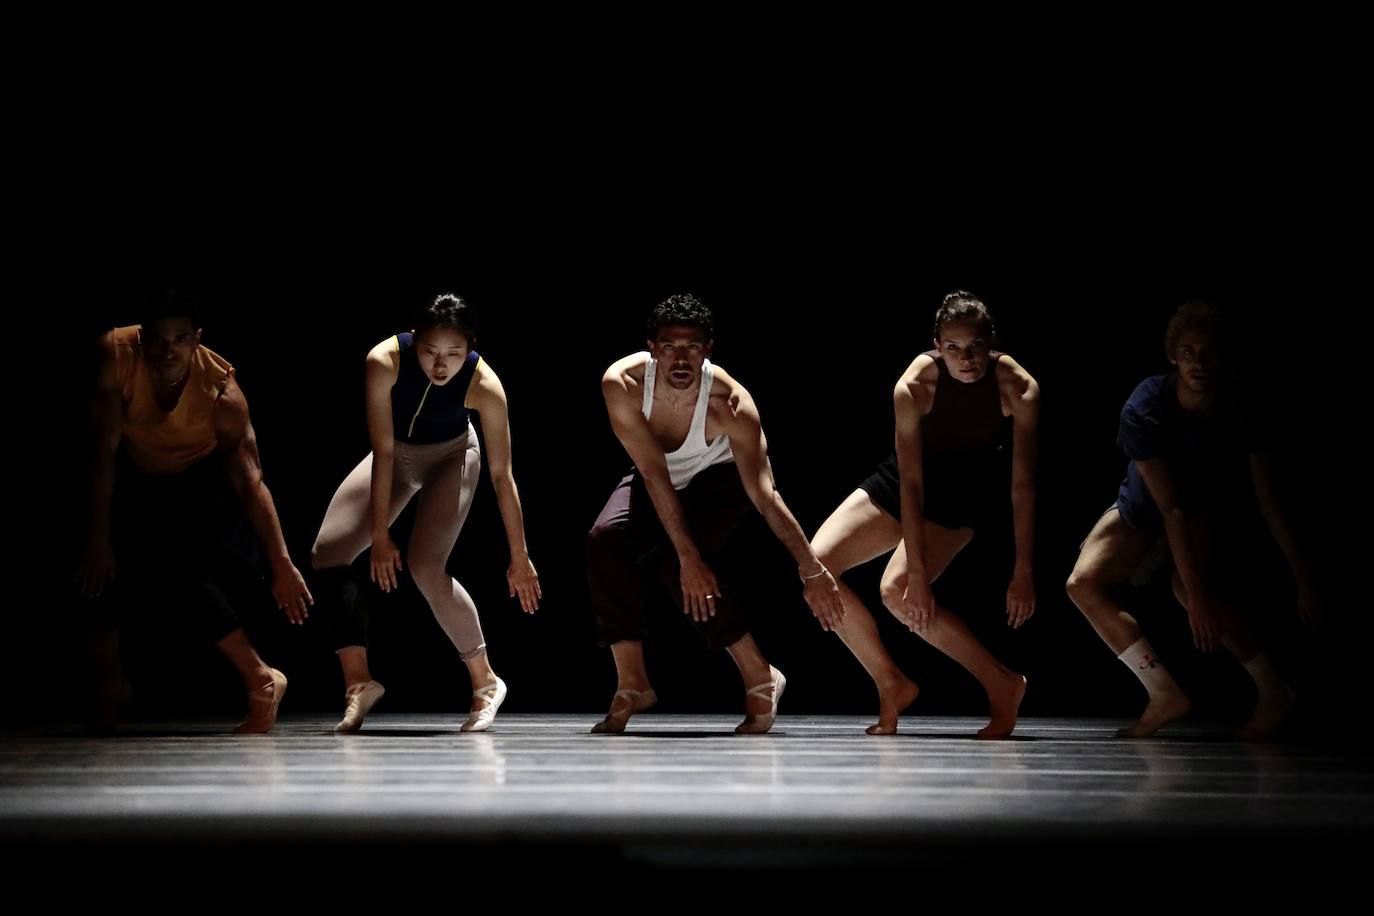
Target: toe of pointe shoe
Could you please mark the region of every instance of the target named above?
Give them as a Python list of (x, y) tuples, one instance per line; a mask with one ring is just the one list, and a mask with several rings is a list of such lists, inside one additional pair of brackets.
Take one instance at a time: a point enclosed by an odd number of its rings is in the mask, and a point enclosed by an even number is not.
[(474, 691), (472, 696), (480, 698), (483, 702), (482, 708), (476, 712), (470, 714), (467, 720), (459, 730), (466, 732), (477, 732), (486, 731), (491, 725), (500, 706), (504, 701), (508, 692), (505, 682), (499, 676), (494, 683)]
[[(591, 734), (616, 734), (624, 732), (627, 723), (630, 716), (646, 711), (654, 706), (658, 699), (652, 687), (641, 689), (623, 688), (617, 691), (613, 699), (611, 709), (605, 718), (591, 729)], [(622, 707), (621, 715), (616, 714), (617, 705)]]
[(249, 693), (249, 715), (235, 730), (235, 734), (266, 734), (275, 724), (280, 704), (287, 690), (287, 679), (283, 673), (275, 669), (271, 669), (271, 692), (256, 690)]
[(786, 686), (786, 679), (782, 672), (770, 665), (771, 678), (769, 682), (757, 685), (746, 691), (746, 698), (753, 697), (771, 700), (771, 711), (765, 714), (747, 714), (744, 721), (734, 730), (738, 734), (759, 734), (768, 732), (774, 723), (780, 699)]
[(385, 688), (377, 681), (368, 681), (360, 688), (345, 696), (346, 708), (343, 718), (334, 728), (334, 733), (347, 734), (358, 732), (369, 711), (385, 693)]

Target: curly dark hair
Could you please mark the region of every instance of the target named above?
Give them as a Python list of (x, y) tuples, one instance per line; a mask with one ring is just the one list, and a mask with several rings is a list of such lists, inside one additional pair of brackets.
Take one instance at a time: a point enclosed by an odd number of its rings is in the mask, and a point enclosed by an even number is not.
[(655, 341), (661, 328), (675, 325), (694, 326), (701, 329), (708, 344), (713, 338), (714, 324), (711, 310), (696, 297), (690, 294), (676, 294), (669, 297), (655, 307), (648, 319), (646, 329), (646, 340)]
[(1164, 341), (1167, 356), (1172, 359), (1175, 354), (1179, 339), (1189, 330), (1198, 330), (1207, 333), (1216, 344), (1220, 345), (1226, 323), (1223, 310), (1210, 300), (1196, 299), (1185, 302), (1176, 309), (1170, 319), (1166, 329)]
[(140, 302), (137, 316), (141, 325), (146, 326), (160, 319), (179, 317), (188, 318), (195, 329), (200, 330), (203, 326), (204, 310), (201, 298), (197, 292), (186, 289), (172, 288), (159, 288), (145, 293)]

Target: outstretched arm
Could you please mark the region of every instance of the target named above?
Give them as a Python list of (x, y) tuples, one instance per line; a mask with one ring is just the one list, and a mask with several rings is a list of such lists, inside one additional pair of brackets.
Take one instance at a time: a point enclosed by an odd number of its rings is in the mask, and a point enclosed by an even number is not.
[(243, 504), (256, 534), (267, 552), (272, 572), (272, 593), (275, 601), (293, 623), (304, 623), (313, 599), (301, 575), (290, 559), (273, 500), (264, 480), (255, 432), (251, 423), (246, 399), (231, 374), (225, 388), (217, 400), (213, 416), (215, 432), (221, 449), (227, 454), (227, 469), (231, 483)]

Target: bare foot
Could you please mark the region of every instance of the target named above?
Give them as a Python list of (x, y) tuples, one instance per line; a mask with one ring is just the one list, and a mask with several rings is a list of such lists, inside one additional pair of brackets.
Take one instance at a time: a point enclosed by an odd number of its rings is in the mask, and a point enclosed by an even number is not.
[(592, 728), (591, 734), (610, 734), (623, 732), (631, 715), (647, 710), (657, 703), (657, 697), (651, 686), (640, 689), (621, 688), (617, 690), (607, 716)]
[(880, 715), (878, 723), (865, 729), (867, 735), (890, 735), (896, 733), (898, 721), (901, 713), (915, 701), (920, 692), (917, 684), (908, 678), (903, 678), (896, 686), (887, 688), (879, 687)]
[(1286, 688), (1282, 690), (1261, 698), (1248, 722), (1236, 734), (1236, 739), (1242, 741), (1263, 741), (1270, 737), (1282, 724), (1296, 702), (1294, 694)]
[(1187, 715), (1191, 710), (1191, 700), (1180, 690), (1153, 695), (1139, 720), (1131, 726), (1117, 731), (1117, 737), (1128, 738), (1138, 738), (1149, 737), (1166, 724)]
[(1024, 676), (1013, 674), (1008, 680), (1004, 689), (999, 690), (996, 694), (989, 694), (991, 716), (989, 724), (977, 733), (977, 738), (992, 740), (1005, 738), (1011, 735), (1015, 727), (1020, 704), (1026, 691), (1027, 681)]

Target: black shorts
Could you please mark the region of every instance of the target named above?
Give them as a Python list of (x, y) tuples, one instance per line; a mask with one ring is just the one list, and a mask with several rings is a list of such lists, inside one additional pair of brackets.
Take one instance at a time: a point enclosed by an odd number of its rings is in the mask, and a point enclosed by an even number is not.
[[(1002, 452), (998, 451), (974, 456), (946, 457), (925, 461), (925, 503), (923, 513), (926, 520), (949, 530), (967, 527), (977, 530), (995, 522), (1005, 511), (1004, 495), (1008, 489)], [(900, 522), (900, 481), (895, 451), (859, 486), (876, 505)]]

